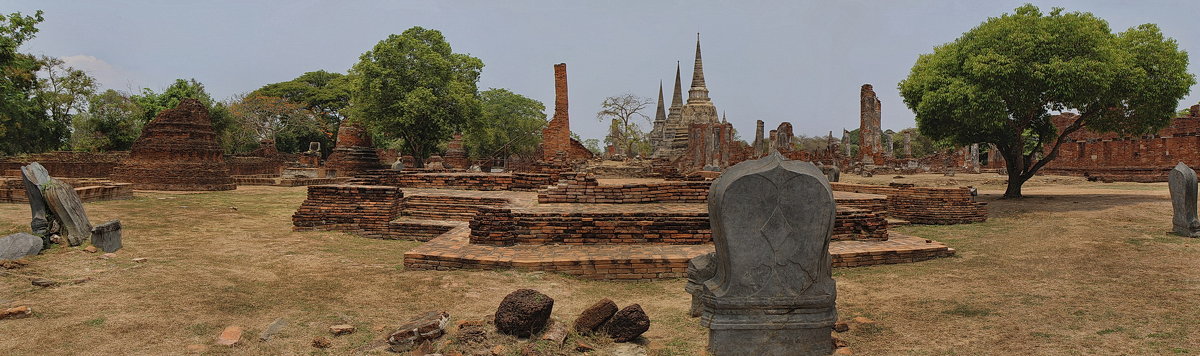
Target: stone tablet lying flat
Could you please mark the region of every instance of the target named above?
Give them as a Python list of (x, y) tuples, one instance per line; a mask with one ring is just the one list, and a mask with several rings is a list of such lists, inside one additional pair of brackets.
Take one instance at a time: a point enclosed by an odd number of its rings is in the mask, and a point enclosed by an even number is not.
[(26, 233), (17, 233), (8, 236), (0, 237), (0, 260), (14, 260), (29, 256), (37, 255), (42, 250), (43, 244), (43, 240), (39, 237)]

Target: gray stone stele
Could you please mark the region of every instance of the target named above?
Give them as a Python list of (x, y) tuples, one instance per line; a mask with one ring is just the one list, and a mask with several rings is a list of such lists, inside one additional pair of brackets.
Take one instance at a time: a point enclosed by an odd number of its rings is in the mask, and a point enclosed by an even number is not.
[(65, 235), (70, 246), (78, 246), (90, 238), (92, 228), (84, 210), (81, 200), (71, 185), (56, 179), (51, 178), (49, 183), (43, 184), (41, 188), (48, 204), (55, 217), (65, 231)]
[(91, 231), (91, 244), (105, 252), (115, 252), (122, 247), (121, 232), (122, 228), (120, 220), (111, 220), (93, 227)]
[[(46, 201), (39, 187), (42, 184), (49, 182), (50, 178), (45, 168), (35, 161), (28, 165), (21, 167), (22, 180), (26, 191), (26, 195), (29, 201), (32, 216), (31, 223), (31, 230), (35, 235), (44, 236), (50, 236), (50, 226)], [(49, 242), (48, 237), (44, 241)]]
[(1197, 177), (1195, 171), (1181, 161), (1169, 173), (1168, 180), (1173, 209), (1173, 232), (1178, 235), (1189, 237), (1200, 237), (1200, 221), (1197, 217)]
[(698, 317), (702, 315), (703, 307), (701, 301), (704, 292), (704, 287), (703, 282), (711, 278), (715, 275), (715, 253), (709, 253), (692, 258), (689, 262), (687, 270), (687, 275), (688, 279), (685, 287), (685, 291), (692, 295), (691, 304), (689, 315), (692, 317)]
[(26, 233), (18, 233), (0, 237), (0, 260), (14, 260), (29, 256), (37, 255), (43, 249), (43, 241), (40, 237)]
[(835, 282), (832, 278), (832, 259), (828, 251), (836, 208), (831, 188), (824, 174), (813, 163), (787, 160), (777, 152), (764, 158), (740, 163), (726, 170), (713, 184), (708, 196), (708, 208), (715, 247), (716, 274), (703, 282), (701, 324), (709, 329), (708, 351), (715, 355), (829, 355), (833, 350), (830, 336), (837, 317)]

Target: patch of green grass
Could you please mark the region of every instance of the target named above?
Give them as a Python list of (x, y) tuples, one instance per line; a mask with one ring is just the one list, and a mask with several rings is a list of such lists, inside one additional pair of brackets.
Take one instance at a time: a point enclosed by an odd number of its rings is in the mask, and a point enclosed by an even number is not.
[(99, 327), (103, 325), (104, 324), (106, 320), (104, 317), (99, 317), (101, 318), (97, 318), (85, 321), (84, 324), (88, 326), (95, 327)]
[(985, 308), (977, 307), (965, 304), (959, 304), (950, 309), (943, 311), (944, 314), (968, 317), (980, 317), (993, 315), (995, 313), (993, 310)]

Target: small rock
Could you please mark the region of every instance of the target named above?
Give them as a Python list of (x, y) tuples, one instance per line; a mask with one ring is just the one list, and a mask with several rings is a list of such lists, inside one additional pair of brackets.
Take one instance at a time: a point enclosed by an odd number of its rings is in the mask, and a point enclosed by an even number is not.
[(638, 304), (633, 304), (622, 309), (616, 313), (601, 327), (601, 331), (613, 338), (614, 341), (618, 343), (632, 341), (650, 328), (650, 320)]
[(853, 355), (853, 352), (847, 347), (842, 347), (844, 348), (839, 348), (835, 350), (833, 354), (836, 355)]
[(219, 335), (216, 342), (217, 345), (228, 346), (232, 346), (240, 343), (242, 334), (243, 332), (243, 328), (236, 326), (229, 326), (222, 331)]
[(191, 344), (193, 345), (188, 345), (186, 348), (189, 352), (194, 353), (201, 354), (207, 351), (208, 350), (208, 346), (200, 344)]
[(575, 350), (579, 352), (586, 352), (594, 350), (595, 349), (591, 346), (581, 341), (576, 341), (576, 345)]
[(859, 316), (852, 319), (851, 318), (851, 322), (857, 324), (862, 325), (873, 324), (876, 322), (868, 318), (860, 316)]
[(29, 265), (28, 261), (24, 259), (18, 259), (14, 260), (0, 260), (0, 268), (7, 269), (19, 269)]
[(59, 283), (55, 281), (49, 279), (43, 278), (34, 278), (30, 281), (32, 285), (40, 287), (53, 287), (59, 285)]
[(849, 325), (845, 322), (843, 321), (839, 321), (834, 324), (834, 331), (839, 333), (848, 331), (849, 329)]
[(330, 332), (334, 335), (337, 336), (354, 333), (356, 329), (353, 325), (345, 324), (341, 324), (335, 325), (329, 327)]
[(392, 345), (390, 349), (396, 352), (401, 352), (406, 351), (419, 343), (423, 341), (435, 339), (442, 336), (445, 332), (445, 327), (449, 320), (449, 314), (445, 312), (436, 312), (432, 311), (421, 315), (405, 323), (394, 332), (389, 335), (387, 339), (388, 343)]
[(561, 346), (563, 343), (567, 335), (567, 326), (562, 322), (552, 320), (546, 328), (546, 330), (539, 339), (544, 340), (552, 341), (556, 347)]
[(280, 331), (288, 324), (287, 320), (281, 318), (277, 318), (271, 323), (261, 332), (259, 336), (259, 340), (264, 342), (267, 341)]
[(574, 322), (574, 329), (579, 333), (584, 334), (593, 332), (611, 318), (618, 310), (617, 305), (606, 297), (581, 312)]
[(317, 337), (313, 339), (311, 343), (312, 347), (319, 348), (323, 349), (332, 346), (332, 342), (328, 338), (321, 336), (322, 337)]
[(137, 263), (143, 263), (147, 261), (147, 258), (134, 258), (130, 261)]
[(94, 246), (89, 246), (85, 248), (84, 247), (83, 251), (89, 253), (94, 253), (98, 251), (98, 248)]
[(531, 289), (518, 289), (505, 297), (499, 306), (495, 315), (495, 323), (497, 330), (501, 333), (521, 337), (528, 337), (544, 328), (550, 317), (554, 301), (551, 297)]
[(71, 280), (70, 283), (73, 284), (80, 284), (93, 280), (93, 278), (91, 277), (79, 277), (81, 278), (76, 278)]
[(0, 312), (0, 320), (11, 319), (19, 319), (27, 317), (32, 314), (32, 309), (27, 306), (16, 306), (18, 307), (7, 308)]
[(115, 258), (117, 254), (113, 253), (106, 253), (102, 255), (97, 258), (102, 259), (108, 260), (107, 259)]
[(848, 346), (848, 343), (844, 340), (836, 336), (831, 336), (831, 340), (832, 342), (833, 348), (840, 348)]

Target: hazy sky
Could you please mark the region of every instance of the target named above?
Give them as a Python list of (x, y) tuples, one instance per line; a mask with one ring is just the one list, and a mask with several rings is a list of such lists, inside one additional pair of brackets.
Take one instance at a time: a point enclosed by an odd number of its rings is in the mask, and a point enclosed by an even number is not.
[[(45, 19), (36, 38), (20, 50), (60, 57), (98, 78), (104, 87), (135, 91), (143, 87), (161, 90), (176, 78), (196, 78), (216, 97), (222, 99), (319, 69), (344, 73), (362, 53), (387, 36), (417, 25), (442, 31), (455, 52), (476, 56), (486, 63), (479, 88), (505, 88), (546, 103), (548, 113), (553, 113), (553, 63), (568, 63), (571, 129), (586, 138), (602, 138), (607, 128), (594, 117), (604, 97), (627, 93), (656, 98), (659, 81), (665, 83), (668, 105), (676, 61), (682, 62), (684, 90), (690, 81), (696, 33), (701, 33), (706, 80), (717, 109), (725, 112), (744, 139), (752, 139), (755, 120), (764, 120), (768, 129), (789, 120), (798, 134), (819, 135), (857, 127), (859, 86), (871, 82), (883, 103), (883, 128), (898, 129), (915, 126), (912, 113), (903, 105), (896, 88), (920, 54), (951, 40), (988, 18), (1010, 11), (1028, 1), (588, 1), (57, 1), (5, 1), (2, 12), (45, 10)], [(1044, 12), (1055, 6), (1097, 14), (1118, 31), (1144, 23), (1154, 23), (1193, 55), (1189, 72), (1200, 73), (1200, 30), (1196, 29), (1200, 1), (1128, 1), (1034, 1)], [(1180, 108), (1200, 101), (1200, 91), (1195, 86)]]

